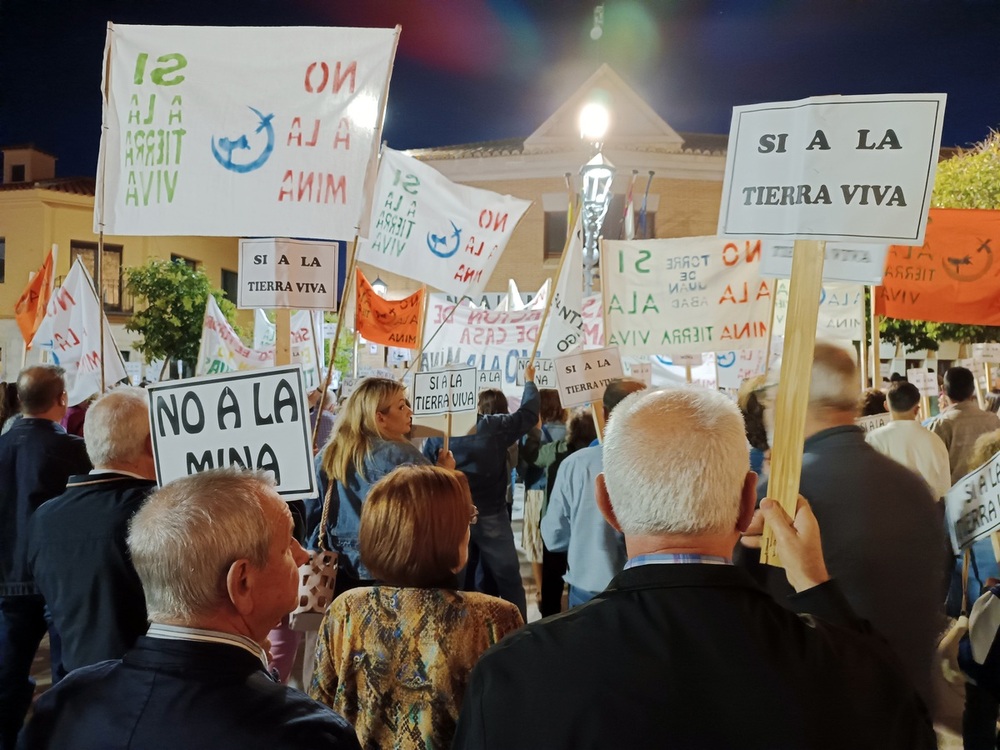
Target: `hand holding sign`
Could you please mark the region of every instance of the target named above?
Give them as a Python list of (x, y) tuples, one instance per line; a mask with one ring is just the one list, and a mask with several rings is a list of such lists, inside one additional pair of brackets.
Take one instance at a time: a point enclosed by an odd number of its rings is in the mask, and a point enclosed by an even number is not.
[(530, 361), (525, 368), (525, 382), (533, 382), (535, 378), (535, 368), (534, 361)]

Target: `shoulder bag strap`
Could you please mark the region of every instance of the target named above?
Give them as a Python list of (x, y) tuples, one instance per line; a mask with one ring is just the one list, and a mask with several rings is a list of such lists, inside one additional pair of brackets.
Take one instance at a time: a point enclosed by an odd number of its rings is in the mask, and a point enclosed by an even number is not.
[(317, 548), (322, 551), (327, 551), (326, 542), (325, 538), (330, 506), (331, 496), (335, 481), (332, 477), (328, 477), (328, 486), (325, 494), (319, 529), (317, 544)]

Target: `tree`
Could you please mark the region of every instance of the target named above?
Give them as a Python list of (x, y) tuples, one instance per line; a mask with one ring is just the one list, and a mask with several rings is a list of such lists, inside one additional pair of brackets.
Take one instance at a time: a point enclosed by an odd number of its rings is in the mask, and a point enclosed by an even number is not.
[(129, 268), (125, 272), (127, 288), (146, 308), (136, 312), (125, 325), (126, 330), (141, 334), (143, 338), (134, 345), (148, 360), (169, 359), (184, 362), (185, 370), (194, 371), (200, 345), (205, 309), (209, 294), (213, 295), (227, 320), (233, 324), (236, 306), (224, 296), (222, 289), (213, 287), (207, 275), (202, 270), (193, 268), (181, 261), (172, 262), (154, 257), (142, 266)]
[[(957, 155), (938, 164), (931, 204), (937, 208), (1000, 209), (1000, 132), (992, 130), (986, 139), (969, 150), (960, 150)], [(938, 341), (949, 340), (964, 343), (1000, 341), (1000, 327), (917, 321), (884, 318), (880, 326), (880, 335), (887, 340), (897, 339), (910, 351), (927, 349), (938, 350)]]

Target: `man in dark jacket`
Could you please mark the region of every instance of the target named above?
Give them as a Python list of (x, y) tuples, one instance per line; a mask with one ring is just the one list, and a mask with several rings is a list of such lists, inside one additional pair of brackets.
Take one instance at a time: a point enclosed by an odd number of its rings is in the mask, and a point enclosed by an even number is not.
[[(793, 522), (773, 501), (763, 503), (761, 513), (773, 527), (785, 573), (796, 592), (790, 603), (801, 615), (781, 607), (729, 560), (742, 531), (761, 533), (754, 517), (756, 475), (750, 471), (741, 412), (723, 394), (702, 389), (679, 388), (630, 396), (619, 404), (605, 434), (603, 472), (597, 478), (596, 502), (609, 523), (624, 534), (630, 561), (604, 592), (582, 606), (522, 628), (485, 652), (474, 669), (464, 698), (453, 745), (456, 750), (607, 748), (674, 748), (772, 750), (776, 748), (913, 750), (937, 747), (929, 714), (887, 645), (854, 615), (825, 568), (818, 524), (803, 500)], [(840, 628), (809, 615), (820, 615)]]
[(150, 496), (133, 518), (128, 539), (129, 552), (143, 586), (151, 625), (124, 657), (75, 670), (40, 698), (18, 744), (20, 750), (79, 750), (99, 747), (103, 750), (203, 748), (218, 750), (302, 750), (306, 748), (359, 749), (354, 729), (333, 710), (276, 681), (268, 671), (264, 642), (272, 627), (297, 604), (299, 566), (309, 559), (292, 535), (292, 516), (265, 473), (220, 469), (177, 479)]
[[(510, 519), (506, 511), (507, 490), (511, 480), (508, 464), (508, 449), (525, 435), (537, 424), (540, 406), (540, 396), (534, 381), (535, 368), (529, 364), (525, 371), (525, 385), (520, 408), (512, 414), (507, 413), (506, 400), (500, 391), (488, 390), (480, 393), (480, 413), (474, 435), (451, 438), (449, 446), (454, 455), (457, 469), (465, 474), (469, 482), (472, 499), (480, 515), (470, 531), (470, 542), (478, 549), (480, 562), (494, 579), (500, 597), (516, 605), (527, 620), (526, 598), (520, 572)], [(442, 438), (431, 438), (424, 442), (423, 453), (433, 464), (443, 446)], [(498, 396), (496, 407), (484, 409), (484, 397)]]
[[(30, 676), (31, 665), (46, 628), (45, 603), (32, 578), (27, 559), (29, 519), (42, 503), (63, 492), (69, 475), (89, 472), (91, 467), (82, 438), (68, 435), (59, 423), (68, 408), (63, 368), (49, 365), (27, 367), (18, 375), (17, 388), (24, 415), (0, 440), (0, 750), (11, 750), (30, 704), (34, 686)], [(56, 673), (61, 667), (56, 663), (53, 668)]]
[(90, 473), (71, 477), (63, 494), (42, 504), (31, 519), (29, 537), (29, 561), (36, 584), (47, 603), (63, 644), (62, 660), (67, 671), (122, 656), (147, 629), (147, 616), (141, 584), (128, 555), (126, 542), (129, 521), (156, 485), (147, 394), (142, 388), (120, 387), (101, 397), (88, 411), (86, 446), (94, 468)]

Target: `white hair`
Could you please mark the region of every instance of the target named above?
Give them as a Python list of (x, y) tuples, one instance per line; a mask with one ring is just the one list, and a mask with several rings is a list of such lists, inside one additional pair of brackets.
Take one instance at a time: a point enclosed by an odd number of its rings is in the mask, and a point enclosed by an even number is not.
[(857, 367), (853, 354), (841, 346), (829, 343), (816, 342), (811, 372), (809, 392), (809, 407), (827, 407), (848, 410), (856, 410), (861, 388)]
[(271, 497), (280, 502), (273, 490), (274, 480), (263, 472), (217, 469), (174, 480), (152, 494), (131, 521), (128, 542), (131, 559), (142, 583), (150, 621), (187, 624), (215, 611), (228, 599), (226, 578), (233, 561), (246, 558), (255, 568), (266, 566), (273, 531), (263, 508)]
[(140, 388), (123, 386), (115, 389), (102, 396), (88, 409), (85, 421), (86, 449), (92, 464), (100, 468), (111, 468), (132, 463), (140, 458), (146, 449), (145, 443), (150, 433), (149, 410), (147, 392)]
[(609, 421), (603, 445), (603, 471), (612, 507), (623, 532), (627, 535), (696, 534), (723, 533), (734, 529), (739, 516), (741, 492), (749, 466), (749, 449), (742, 416), (737, 406), (721, 393), (700, 388), (685, 387), (629, 395), (615, 410)]

